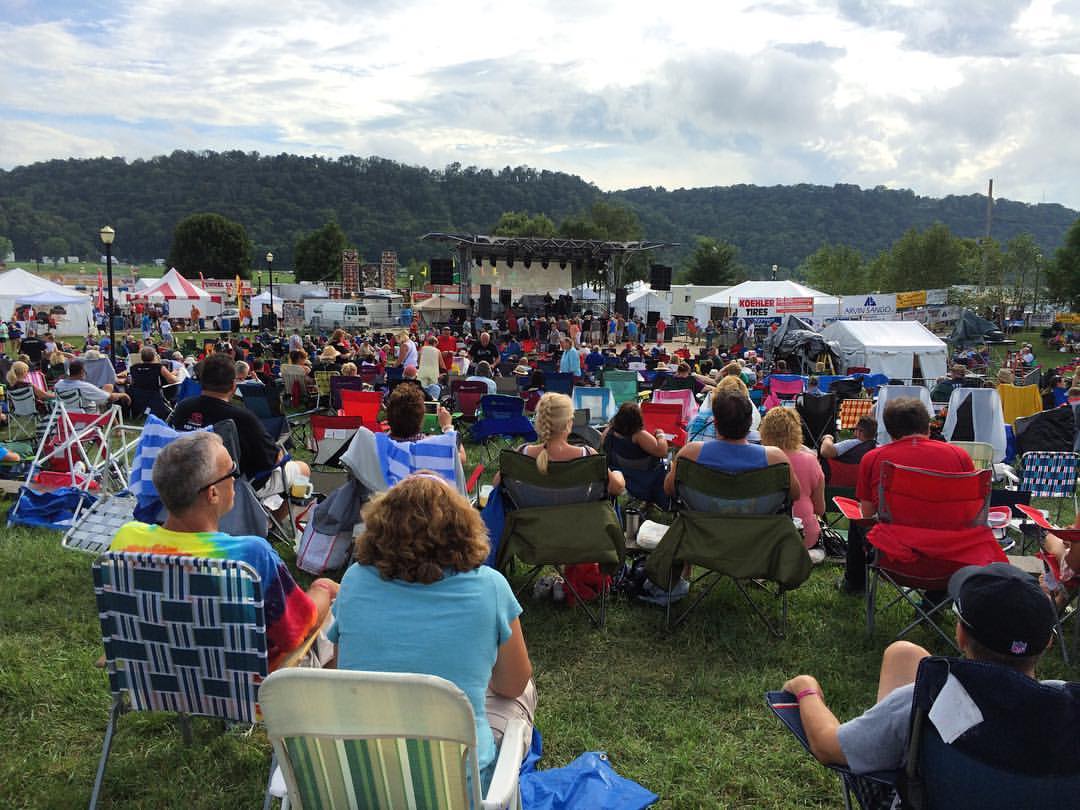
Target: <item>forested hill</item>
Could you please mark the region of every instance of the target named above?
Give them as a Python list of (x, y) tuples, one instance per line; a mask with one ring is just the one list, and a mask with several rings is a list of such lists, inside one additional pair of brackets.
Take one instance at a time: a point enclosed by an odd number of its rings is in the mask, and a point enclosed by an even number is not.
[[(641, 188), (605, 194), (578, 176), (521, 167), (493, 171), (453, 165), (439, 171), (378, 158), (345, 157), (333, 160), (301, 156), (177, 151), (168, 156), (128, 162), (122, 159), (55, 160), (0, 172), (0, 235), (11, 239), (20, 258), (51, 251), (91, 257), (101, 250), (95, 236), (102, 225), (111, 224), (117, 231), (115, 250), (119, 257), (138, 261), (167, 256), (174, 225), (190, 213), (212, 211), (244, 224), (259, 254), (272, 248), (283, 268), (291, 265), (294, 242), (334, 218), (367, 260), (376, 260), (382, 249), (396, 249), (402, 260), (427, 257), (434, 250), (417, 239), (428, 231), (488, 232), (505, 210), (544, 213), (557, 223), (587, 209), (597, 198), (624, 204), (637, 212), (645, 238), (683, 243), (680, 254), (666, 257), (675, 263), (689, 252), (698, 234), (733, 242), (752, 275), (763, 275), (772, 263), (790, 269), (825, 242), (851, 244), (869, 257), (893, 243), (907, 228), (942, 222), (957, 236), (976, 237), (985, 231), (985, 196), (926, 198), (905, 190), (862, 190), (855, 186), (740, 186), (688, 189)], [(1029, 205), (1001, 200), (995, 202), (993, 236), (1003, 242), (1021, 232), (1030, 232), (1048, 256), (1057, 248), (1078, 213), (1056, 204)]]

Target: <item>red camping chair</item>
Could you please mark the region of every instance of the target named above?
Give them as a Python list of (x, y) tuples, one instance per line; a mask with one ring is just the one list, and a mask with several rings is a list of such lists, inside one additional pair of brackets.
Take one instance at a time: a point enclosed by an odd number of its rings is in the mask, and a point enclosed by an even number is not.
[(343, 389), (340, 393), (342, 403), (341, 416), (357, 417), (361, 420), (361, 424), (373, 431), (382, 432), (386, 430), (386, 425), (378, 421), (378, 413), (382, 404), (382, 396), (381, 392), (356, 391)]
[(479, 407), (481, 399), (488, 394), (488, 388), (485, 383), (477, 381), (470, 382), (466, 380), (454, 380), (451, 386), (451, 395), (453, 400), (456, 418), (466, 422), (473, 422), (476, 418), (476, 413)]
[(929, 591), (944, 592), (952, 573), (965, 566), (1008, 561), (987, 523), (992, 477), (990, 469), (967, 473), (949, 473), (906, 467), (887, 461), (882, 465), (879, 493), (878, 521), (867, 535), (867, 542), (875, 551), (868, 564), (867, 591), (867, 626), (869, 634), (874, 632), (877, 588), (880, 580), (892, 586), (898, 594), (886, 607), (905, 601), (914, 608), (917, 617), (895, 637), (901, 638), (918, 625), (924, 622), (955, 648), (954, 640), (935, 623), (934, 618), (950, 604), (948, 598), (928, 606), (915, 597)]
[(806, 381), (803, 377), (796, 375), (784, 375), (772, 374), (767, 381), (769, 392), (763, 403), (766, 411), (779, 405), (783, 402), (793, 400), (804, 391)]
[(678, 403), (664, 403), (646, 402), (641, 405), (641, 411), (644, 429), (651, 433), (660, 430), (668, 437), (669, 444), (674, 447), (681, 447), (686, 444), (687, 434), (682, 420), (683, 406)]
[(356, 432), (364, 423), (362, 417), (312, 414), (310, 419), (309, 448), (314, 454), (313, 465), (338, 466), (338, 460), (353, 438)]

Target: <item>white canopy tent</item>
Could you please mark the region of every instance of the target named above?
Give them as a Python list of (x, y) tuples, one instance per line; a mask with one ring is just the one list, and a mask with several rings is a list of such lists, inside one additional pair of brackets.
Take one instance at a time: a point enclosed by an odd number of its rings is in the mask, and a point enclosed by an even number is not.
[[(819, 306), (827, 307), (830, 303), (835, 310), (837, 298), (823, 292), (789, 280), (749, 280), (697, 300), (695, 307), (695, 316), (700, 323), (707, 323), (714, 308), (725, 308), (733, 312), (738, 308), (740, 299), (770, 300), (783, 299), (812, 299), (814, 308)], [(804, 319), (812, 316), (814, 309), (805, 312), (790, 312)], [(774, 317), (781, 317), (786, 312), (780, 312)]]
[(915, 377), (914, 363), (917, 358), (924, 379), (931, 380), (945, 375), (948, 363), (948, 350), (946, 344), (920, 323), (913, 321), (836, 321), (822, 330), (822, 335), (829, 343), (835, 343), (843, 367), (854, 366), (870, 367), (872, 373), (882, 373), (893, 379), (909, 380)]
[(59, 335), (87, 335), (93, 322), (93, 305), (90, 296), (78, 294), (61, 285), (18, 268), (0, 274), (0, 315), (6, 318), (12, 316), (17, 306), (23, 303), (31, 303), (36, 310), (47, 310), (54, 306), (62, 306), (66, 314), (58, 319), (58, 325), (54, 332)]
[[(261, 293), (251, 298), (250, 308), (255, 322), (258, 323), (258, 318), (263, 314), (263, 305), (271, 305), (271, 297), (269, 291), (266, 290)], [(275, 294), (273, 297), (273, 311), (279, 318), (283, 316), (283, 298), (279, 295)]]
[(656, 311), (665, 322), (671, 323), (671, 291), (653, 291), (649, 284), (643, 283), (627, 292), (627, 305), (634, 309), (634, 314), (644, 319), (649, 311)]

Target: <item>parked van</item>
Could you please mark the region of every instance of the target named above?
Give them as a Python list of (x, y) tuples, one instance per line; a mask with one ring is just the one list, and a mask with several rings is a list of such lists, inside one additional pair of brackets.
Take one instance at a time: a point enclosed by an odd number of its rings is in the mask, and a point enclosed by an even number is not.
[(348, 300), (324, 300), (305, 302), (310, 304), (307, 313), (307, 323), (309, 328), (314, 331), (342, 328), (348, 330), (366, 329), (372, 325), (364, 301)]

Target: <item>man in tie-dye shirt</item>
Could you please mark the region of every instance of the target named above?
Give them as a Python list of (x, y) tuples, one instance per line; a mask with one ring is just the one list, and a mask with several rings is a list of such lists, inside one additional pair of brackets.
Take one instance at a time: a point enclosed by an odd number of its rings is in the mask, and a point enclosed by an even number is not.
[(226, 559), (247, 562), (258, 572), (262, 585), (268, 644), (268, 666), (271, 671), (317, 627), (322, 625), (337, 591), (337, 583), (327, 579), (316, 580), (306, 594), (297, 584), (286, 566), (265, 538), (254, 536), (232, 536), (218, 531), (219, 520), (233, 508), (234, 484), (239, 472), (220, 437), (215, 433), (203, 431), (182, 435), (162, 449), (155, 460), (152, 473), (153, 483), (167, 511), (167, 520), (160, 526), (134, 522), (127, 523), (115, 534), (110, 550)]

